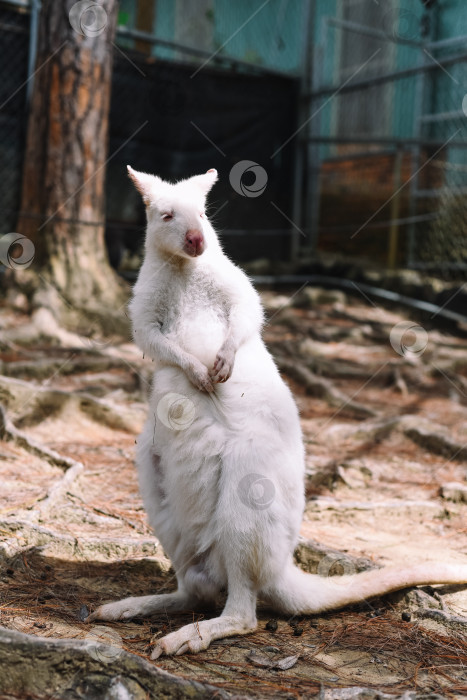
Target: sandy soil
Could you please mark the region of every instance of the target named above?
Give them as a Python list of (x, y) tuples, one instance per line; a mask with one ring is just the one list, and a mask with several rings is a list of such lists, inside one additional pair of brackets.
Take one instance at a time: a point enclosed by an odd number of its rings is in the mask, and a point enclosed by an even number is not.
[[(132, 344), (106, 345), (93, 338), (80, 346), (65, 347), (45, 338), (26, 344), (13, 340), (0, 344), (0, 396), (9, 422), (0, 445), (0, 626), (43, 637), (104, 640), (112, 644), (116, 658), (122, 649), (149, 660), (151, 638), (203, 617), (192, 613), (92, 626), (80, 622), (83, 610), (120, 597), (172, 590), (175, 582), (171, 566), (145, 520), (133, 465), (134, 442), (144, 420), (151, 367)], [(389, 340), (393, 328), (406, 316), (339, 295), (314, 289), (313, 294), (263, 295), (270, 319), (265, 327), (265, 338), (280, 364), (288, 359), (307, 368), (347, 399), (339, 401), (289, 372), (284, 375), (295, 394), (300, 409), (307, 452), (306, 490), (308, 498), (297, 557), (303, 567), (331, 575), (358, 569), (364, 558), (380, 565), (433, 560), (467, 563), (466, 463), (467, 429), (467, 340), (429, 327), (421, 354), (395, 352)], [(399, 593), (339, 612), (298, 620), (281, 619), (260, 605), (258, 631), (253, 635), (216, 642), (203, 654), (158, 660), (155, 665), (181, 677), (193, 678), (245, 697), (313, 698), (364, 697), (385, 693), (400, 697), (404, 691), (436, 692), (447, 698), (467, 695), (467, 588), (446, 586)], [(3, 309), (0, 325), (6, 333), (27, 323), (27, 318)], [(299, 657), (288, 671), (272, 667), (278, 659)], [(277, 619), (277, 631), (265, 628), (271, 618)], [(372, 413), (362, 417), (359, 405)], [(69, 459), (61, 465), (54, 454)]]

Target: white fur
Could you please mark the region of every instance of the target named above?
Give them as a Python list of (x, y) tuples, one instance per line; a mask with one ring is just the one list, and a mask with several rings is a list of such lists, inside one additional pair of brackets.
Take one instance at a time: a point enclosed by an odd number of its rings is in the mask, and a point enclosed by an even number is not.
[[(243, 272), (224, 255), (212, 226), (203, 214), (206, 195), (218, 176), (214, 171), (174, 184), (128, 169), (146, 204), (148, 221), (145, 258), (136, 283), (130, 309), (136, 343), (156, 364), (148, 420), (138, 443), (137, 462), (141, 492), (151, 525), (173, 563), (179, 587), (176, 593), (132, 598), (99, 607), (88, 619), (124, 619), (165, 610), (183, 610), (215, 601), (224, 588), (229, 594), (221, 617), (189, 625), (158, 640), (152, 657), (206, 649), (213, 639), (248, 632), (256, 628), (256, 601), (258, 596), (286, 614), (313, 613), (337, 607), (398, 588), (430, 582), (466, 582), (467, 567), (421, 565), (402, 570), (386, 569), (332, 579), (306, 574), (294, 566), (292, 556), (298, 537), (304, 504), (303, 482), (304, 451), (297, 407), (261, 338), (263, 314), (258, 295)], [(194, 258), (183, 250), (187, 231), (200, 231), (207, 245), (202, 254)], [(173, 212), (173, 219), (164, 222), (162, 214)]]

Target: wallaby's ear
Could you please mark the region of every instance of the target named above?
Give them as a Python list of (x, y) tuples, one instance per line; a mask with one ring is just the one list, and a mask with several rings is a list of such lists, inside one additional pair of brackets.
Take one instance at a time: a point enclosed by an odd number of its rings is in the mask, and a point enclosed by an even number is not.
[(213, 169), (209, 169), (206, 173), (192, 177), (189, 181), (195, 184), (200, 188), (204, 195), (207, 195), (210, 190), (217, 180), (218, 176), (217, 170)]
[(140, 193), (146, 206), (150, 203), (151, 199), (153, 199), (156, 192), (157, 186), (161, 181), (158, 177), (149, 174), (136, 171), (127, 164), (127, 171), (136, 188)]

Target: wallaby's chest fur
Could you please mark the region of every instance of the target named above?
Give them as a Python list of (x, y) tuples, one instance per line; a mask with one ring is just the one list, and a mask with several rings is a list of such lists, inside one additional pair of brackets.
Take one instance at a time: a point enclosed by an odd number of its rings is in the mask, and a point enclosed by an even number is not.
[(197, 268), (184, 274), (174, 275), (166, 274), (158, 287), (155, 303), (155, 316), (160, 319), (161, 329), (164, 334), (176, 332), (194, 317), (199, 318), (203, 316), (215, 320), (225, 328), (228, 319), (229, 305), (223, 291), (209, 275), (208, 270), (201, 270)]
[(177, 343), (186, 351), (191, 353), (207, 366), (211, 365), (226, 333), (229, 314), (229, 301), (224, 291), (207, 267), (181, 271), (168, 269), (161, 272), (155, 286), (153, 300), (153, 313), (163, 335)]

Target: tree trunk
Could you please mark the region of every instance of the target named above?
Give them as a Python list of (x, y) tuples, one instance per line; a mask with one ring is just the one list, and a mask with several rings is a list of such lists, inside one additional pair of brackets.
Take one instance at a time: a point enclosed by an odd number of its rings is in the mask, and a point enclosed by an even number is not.
[[(103, 321), (112, 319), (112, 313), (125, 303), (127, 289), (108, 264), (104, 239), (105, 199), (105, 171), (108, 143), (108, 118), (110, 102), (113, 44), (117, 11), (117, 0), (102, 0), (100, 5), (69, 0), (43, 0), (39, 31), (37, 62), (29, 119), (23, 176), (22, 203), (17, 231), (33, 241), (36, 251), (34, 264), (23, 273), (35, 290), (35, 303), (47, 305), (65, 322), (82, 324), (83, 312)], [(125, 317), (122, 310), (119, 315), (113, 313), (113, 318)]]

